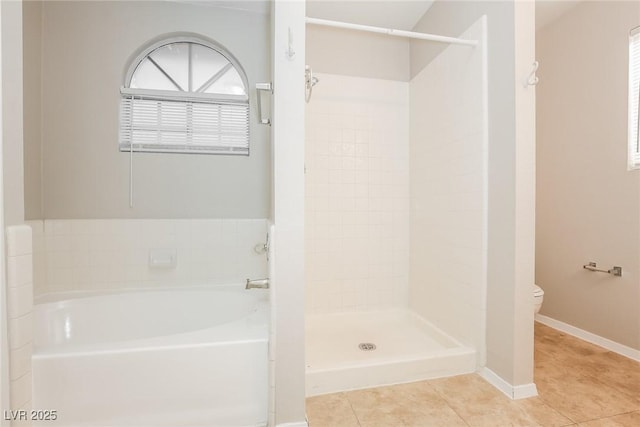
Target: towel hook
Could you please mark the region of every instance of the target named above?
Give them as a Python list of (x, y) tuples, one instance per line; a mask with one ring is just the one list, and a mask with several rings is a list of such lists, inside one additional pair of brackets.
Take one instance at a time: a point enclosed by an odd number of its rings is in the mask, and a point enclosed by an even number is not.
[(305, 83), (306, 91), (305, 96), (305, 100), (308, 104), (312, 95), (313, 88), (319, 81), (319, 79), (313, 75), (312, 69), (309, 65), (305, 65)]
[(296, 53), (294, 49), (293, 48), (293, 36), (291, 28), (289, 26), (288, 31), (288, 47), (285, 53), (286, 53), (288, 59), (292, 61), (296, 54)]
[(539, 67), (539, 63), (538, 61), (534, 61), (532, 65), (533, 67), (532, 71), (530, 73), (524, 82), (523, 85), (525, 88), (529, 86), (534, 86), (538, 84), (539, 83), (539, 79), (536, 75), (536, 71), (537, 72)]

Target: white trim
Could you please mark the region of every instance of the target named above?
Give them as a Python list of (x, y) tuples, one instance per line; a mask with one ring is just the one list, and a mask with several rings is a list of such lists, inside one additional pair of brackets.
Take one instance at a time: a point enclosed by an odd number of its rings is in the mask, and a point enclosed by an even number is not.
[[(482, 35), (480, 41), (480, 45), (482, 57), (482, 155), (482, 266), (481, 301), (482, 307), (487, 307), (488, 295), (488, 262), (489, 222), (489, 105), (488, 101), (489, 97), (488, 62), (488, 51), (487, 46), (488, 36), (487, 15), (485, 14), (480, 18)], [(481, 345), (477, 345), (478, 357), (478, 366), (482, 366), (486, 365), (487, 353), (487, 346), (486, 339), (481, 339)], [(487, 337), (487, 320), (488, 314), (486, 309), (482, 311), (481, 326), (481, 337)]]
[(490, 369), (485, 366), (478, 374), (490, 384), (496, 388), (508, 397), (513, 400), (523, 399), (537, 396), (538, 394), (536, 385), (533, 383), (515, 386), (512, 385), (506, 381)]
[(300, 422), (296, 422), (290, 423), (278, 424), (277, 427), (309, 427), (309, 425), (307, 421), (304, 421)]
[(632, 348), (603, 337), (568, 324), (540, 314), (536, 314), (535, 320), (545, 325), (578, 338), (604, 348), (608, 350), (629, 358), (634, 360), (640, 362), (640, 350)]
[(468, 40), (445, 36), (400, 30), (357, 24), (307, 17), (306, 18), (306, 23), (308, 24), (333, 27), (384, 34), (393, 36), (418, 39), (446, 43), (471, 46), (478, 46), (478, 40)]

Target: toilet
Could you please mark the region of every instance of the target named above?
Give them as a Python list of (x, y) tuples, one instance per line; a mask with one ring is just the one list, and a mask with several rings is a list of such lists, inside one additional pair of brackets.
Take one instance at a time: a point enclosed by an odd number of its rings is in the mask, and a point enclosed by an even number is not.
[(544, 296), (544, 291), (538, 286), (534, 284), (533, 286), (534, 306), (534, 312), (536, 315), (540, 311)]

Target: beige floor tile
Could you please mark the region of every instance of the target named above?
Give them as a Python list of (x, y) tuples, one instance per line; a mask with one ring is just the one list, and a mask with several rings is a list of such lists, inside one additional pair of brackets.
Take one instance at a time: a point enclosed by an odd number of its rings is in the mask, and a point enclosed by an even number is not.
[(326, 395), (311, 397), (306, 399), (306, 410), (310, 427), (358, 427), (360, 425), (344, 392)]
[(576, 379), (568, 377), (549, 377), (537, 378), (536, 383), (540, 398), (564, 415), (577, 422), (610, 416), (640, 409), (637, 399), (632, 398), (626, 394), (588, 377), (584, 377)]
[(555, 411), (539, 398), (512, 401), (477, 375), (474, 374), (428, 381), (459, 415), (471, 426), (560, 426), (571, 425), (572, 421)]
[(566, 355), (560, 360), (548, 357), (541, 352), (536, 353), (535, 372), (535, 378), (542, 378), (549, 377), (556, 378), (564, 378), (568, 376), (575, 379), (588, 377), (593, 379), (596, 383), (601, 383), (625, 393), (632, 397), (640, 398), (640, 363), (608, 351), (594, 354), (588, 356)]
[[(577, 422), (607, 417), (640, 409), (640, 364), (593, 345), (545, 327), (536, 325), (535, 381), (540, 396), (546, 403), (562, 414)], [(544, 345), (554, 343), (557, 347), (551, 351)]]
[[(546, 379), (570, 379), (577, 380), (585, 376), (584, 373), (590, 369), (584, 364), (584, 359), (570, 361), (570, 359), (566, 356), (561, 360), (549, 355), (538, 352), (534, 356), (534, 381), (537, 385), (539, 381)], [(571, 369), (566, 368), (571, 365)]]
[(346, 394), (362, 427), (408, 426), (417, 427), (440, 426), (445, 427), (468, 426), (446, 403), (427, 382), (412, 383), (350, 392)]
[(611, 417), (594, 420), (579, 424), (580, 427), (636, 427), (640, 426), (640, 412), (633, 412), (626, 414), (618, 415)]
[(608, 352), (603, 348), (579, 339), (536, 322), (535, 327), (535, 348), (537, 352), (541, 352), (558, 359), (563, 360), (568, 357), (573, 357), (578, 356), (583, 357)]
[(596, 378), (599, 382), (604, 384), (626, 394), (637, 401), (640, 409), (640, 363), (627, 358), (612, 352), (606, 352), (589, 357), (586, 364), (589, 370), (585, 374)]

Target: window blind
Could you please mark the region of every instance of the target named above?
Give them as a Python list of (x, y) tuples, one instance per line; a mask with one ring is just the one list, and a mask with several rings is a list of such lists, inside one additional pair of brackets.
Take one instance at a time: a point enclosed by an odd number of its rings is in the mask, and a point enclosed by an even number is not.
[(628, 123), (629, 169), (640, 169), (640, 131), (639, 124), (640, 96), (640, 28), (636, 28), (630, 35), (629, 50), (629, 90)]
[(249, 155), (249, 102), (218, 102), (214, 100), (203, 100), (155, 99), (123, 94), (120, 107), (120, 134), (119, 145), (121, 151), (152, 152), (170, 152), (245, 155)]

